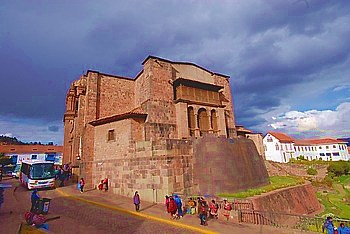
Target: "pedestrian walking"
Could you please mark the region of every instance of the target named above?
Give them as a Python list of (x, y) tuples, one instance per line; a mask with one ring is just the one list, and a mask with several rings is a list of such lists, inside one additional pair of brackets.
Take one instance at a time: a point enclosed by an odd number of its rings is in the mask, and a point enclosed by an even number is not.
[(178, 213), (178, 217), (181, 218), (183, 217), (182, 205), (182, 201), (180, 197), (176, 194), (175, 195), (175, 200), (174, 198), (177, 207)]
[(176, 217), (177, 206), (175, 201), (173, 197), (171, 195), (169, 198), (169, 202), (168, 213), (170, 213), (171, 217), (171, 219), (175, 219)]
[(135, 190), (134, 198), (133, 196), (133, 200), (135, 207), (136, 211), (139, 211), (140, 207), (140, 197), (137, 190), (136, 192)]
[(106, 192), (107, 190), (108, 192), (108, 178), (105, 178), (103, 181), (103, 186)]
[(85, 191), (83, 191), (85, 184), (85, 182), (83, 178), (81, 178), (79, 182), (80, 192), (82, 193)]
[(165, 202), (166, 210), (169, 214), (169, 205), (170, 199), (168, 195), (165, 196)]
[(201, 200), (200, 205), (200, 209), (199, 211), (200, 213), (199, 217), (201, 222), (200, 225), (208, 226), (207, 225), (207, 220), (208, 206), (205, 200)]
[(226, 218), (228, 222), (229, 219), (230, 217), (230, 211), (232, 210), (232, 206), (231, 205), (227, 200), (228, 199), (224, 199), (223, 210), (223, 214)]
[(33, 212), (34, 212), (38, 209), (38, 205), (40, 197), (38, 193), (37, 189), (35, 189), (32, 191), (31, 198), (31, 207), (30, 211)]
[(218, 219), (218, 211), (219, 207), (217, 203), (216, 204), (215, 200), (212, 200), (209, 206), (209, 214), (210, 218), (214, 219)]

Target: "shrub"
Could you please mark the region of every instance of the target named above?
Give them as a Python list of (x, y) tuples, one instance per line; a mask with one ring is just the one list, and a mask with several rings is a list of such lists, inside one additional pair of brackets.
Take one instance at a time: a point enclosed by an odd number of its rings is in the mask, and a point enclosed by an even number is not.
[(310, 175), (317, 175), (318, 173), (318, 172), (315, 168), (309, 167), (307, 170), (307, 174)]
[(304, 156), (302, 155), (301, 155), (296, 158), (299, 160), (305, 160)]
[(330, 174), (332, 173), (333, 175), (339, 177), (337, 176), (345, 175), (349, 174), (350, 168), (350, 163), (346, 161), (337, 161), (335, 162), (331, 162), (327, 169), (328, 170), (328, 174)]

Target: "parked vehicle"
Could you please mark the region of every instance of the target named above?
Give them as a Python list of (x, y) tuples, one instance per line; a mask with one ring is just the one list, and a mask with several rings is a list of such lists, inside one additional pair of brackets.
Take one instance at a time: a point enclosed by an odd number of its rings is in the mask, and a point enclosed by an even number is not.
[(19, 178), (20, 174), (21, 164), (17, 164), (13, 172), (12, 173), (12, 177), (17, 178)]
[(19, 177), (22, 184), (23, 185), (29, 189), (40, 188), (45, 188), (47, 187), (54, 188), (55, 184), (54, 166), (53, 162), (42, 161), (36, 160), (31, 160), (27, 161), (22, 161), (22, 164)]

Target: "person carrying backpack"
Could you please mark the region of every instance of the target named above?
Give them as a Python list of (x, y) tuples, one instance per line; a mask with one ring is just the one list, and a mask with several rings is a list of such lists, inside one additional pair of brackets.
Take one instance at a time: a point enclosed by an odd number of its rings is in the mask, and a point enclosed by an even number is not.
[(173, 197), (171, 196), (170, 195), (169, 200), (168, 213), (170, 213), (171, 217), (171, 219), (175, 219), (176, 217), (177, 206), (175, 201)]

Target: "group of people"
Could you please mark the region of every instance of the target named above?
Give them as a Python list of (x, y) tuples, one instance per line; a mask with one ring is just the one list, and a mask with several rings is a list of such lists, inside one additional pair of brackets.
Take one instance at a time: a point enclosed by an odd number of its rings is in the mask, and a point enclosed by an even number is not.
[(60, 181), (59, 187), (63, 187), (66, 180), (68, 183), (68, 181), (72, 176), (72, 168), (71, 163), (67, 163), (69, 164), (63, 164), (62, 166), (56, 165), (55, 168), (55, 179)]
[(40, 197), (36, 188), (32, 191), (31, 198), (31, 207), (30, 211), (25, 213), (25, 219), (28, 224), (34, 226), (38, 228), (41, 228), (45, 230), (48, 230), (48, 225), (46, 222), (46, 218), (42, 215), (40, 214), (39, 209), (39, 203)]
[(334, 226), (333, 222), (333, 218), (331, 217), (327, 217), (327, 218), (323, 225), (323, 231), (326, 230), (327, 232), (327, 234), (350, 234), (350, 228), (346, 226), (345, 225), (344, 223), (340, 223), (340, 226), (338, 228)]
[[(214, 199), (208, 204), (206, 200), (202, 197), (200, 197), (199, 199), (198, 197), (199, 208), (199, 212), (200, 224), (205, 226), (207, 225), (207, 221), (209, 218), (212, 219), (218, 219), (219, 213), (219, 205)], [(232, 208), (231, 204), (225, 199), (223, 200), (222, 209), (222, 214), (228, 221), (230, 217), (230, 212)]]
[[(194, 214), (198, 212), (200, 220), (200, 224), (206, 226), (208, 218), (213, 219), (218, 219), (219, 205), (215, 200), (211, 200), (210, 204), (202, 197), (198, 197), (198, 201), (192, 198), (189, 198), (186, 213), (190, 214)], [(172, 219), (179, 219), (183, 217), (183, 209), (181, 197), (176, 194), (172, 196), (165, 195), (165, 204), (167, 211), (170, 215)], [(232, 208), (231, 204), (224, 198), (223, 205), (223, 215), (228, 221), (230, 216), (230, 212)]]
[(176, 193), (174, 196), (170, 196), (166, 195), (165, 198), (165, 203), (167, 210), (167, 212), (171, 215), (171, 219), (179, 219), (183, 217), (182, 202), (181, 198)]

